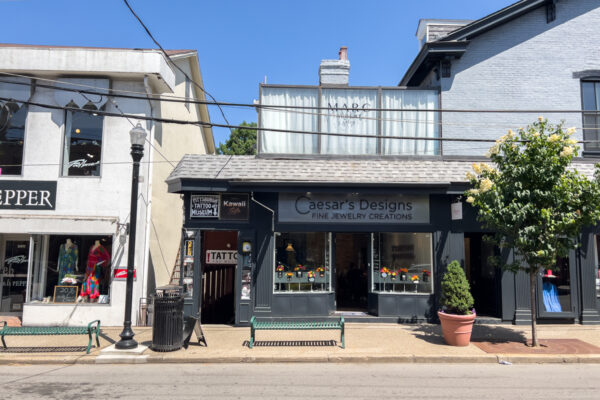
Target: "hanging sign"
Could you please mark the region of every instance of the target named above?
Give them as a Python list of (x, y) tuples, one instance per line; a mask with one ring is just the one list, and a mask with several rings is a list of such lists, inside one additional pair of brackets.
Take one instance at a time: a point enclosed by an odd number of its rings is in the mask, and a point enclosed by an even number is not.
[(221, 220), (247, 220), (249, 215), (249, 196), (246, 194), (222, 194), (220, 204), (220, 216), (219, 216)]
[(462, 202), (456, 202), (451, 204), (451, 219), (454, 220), (461, 220), (463, 219), (462, 206)]
[(31, 181), (23, 180), (19, 181), (13, 180), (0, 181), (0, 209), (22, 209), (45, 210), (54, 210), (56, 207), (56, 197), (57, 181)]
[(219, 203), (220, 195), (191, 195), (190, 206), (190, 218), (219, 218)]
[(237, 264), (237, 254), (238, 254), (237, 250), (206, 250), (206, 264)]
[(300, 194), (282, 193), (279, 195), (278, 210), (278, 222), (300, 222), (323, 223), (352, 224), (429, 224), (429, 197), (422, 195), (376, 195), (309, 193)]

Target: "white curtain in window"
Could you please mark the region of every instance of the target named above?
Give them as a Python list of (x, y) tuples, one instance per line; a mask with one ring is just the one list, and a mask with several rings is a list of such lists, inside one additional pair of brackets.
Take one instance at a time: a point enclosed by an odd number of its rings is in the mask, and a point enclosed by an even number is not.
[[(377, 132), (377, 111), (368, 111), (377, 107), (377, 90), (351, 89), (323, 89), (321, 103), (321, 132), (326, 133), (341, 133), (353, 135), (368, 135), (375, 136)], [(349, 154), (353, 155), (376, 154), (377, 150), (377, 139), (373, 138), (323, 135), (321, 141), (321, 153), (326, 154)]]
[[(108, 98), (106, 95), (82, 94), (76, 92), (56, 90), (55, 93), (55, 98), (58, 105), (65, 106), (69, 103), (72, 102), (81, 108), (91, 102), (98, 110), (107, 102)], [(63, 78), (62, 78), (59, 80), (66, 83), (56, 83), (56, 86), (70, 89), (83, 90), (101, 93), (108, 94), (109, 90), (109, 79)]]
[[(382, 129), (382, 136), (406, 136), (424, 138), (433, 138), (439, 136), (438, 117), (436, 112), (409, 111), (386, 111), (381, 113), (383, 118)], [(438, 108), (438, 91), (407, 90), (383, 90), (382, 99), (383, 108), (390, 109), (412, 109), (425, 110)], [(382, 139), (382, 154), (387, 155), (439, 155), (439, 146), (438, 141), (395, 139)]]
[[(261, 133), (260, 148), (261, 153), (311, 154), (318, 153), (318, 135), (273, 131), (268, 131), (269, 128), (307, 131), (312, 132), (317, 132), (317, 109), (266, 108), (261, 108), (261, 124), (263, 129)], [(288, 106), (317, 107), (318, 89), (263, 87), (261, 95), (261, 105)]]

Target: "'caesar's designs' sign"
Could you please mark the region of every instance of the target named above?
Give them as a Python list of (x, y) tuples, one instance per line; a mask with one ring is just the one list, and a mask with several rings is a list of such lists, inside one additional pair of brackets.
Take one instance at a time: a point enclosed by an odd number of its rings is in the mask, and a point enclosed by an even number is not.
[(429, 196), (407, 195), (372, 195), (350, 194), (322, 194), (318, 193), (308, 194), (288, 194), (284, 193), (279, 195), (278, 214), (279, 222), (302, 222), (325, 223), (357, 224), (366, 223), (403, 224), (429, 223)]
[(23, 209), (46, 210), (54, 210), (56, 206), (56, 195), (57, 181), (0, 181), (0, 209)]

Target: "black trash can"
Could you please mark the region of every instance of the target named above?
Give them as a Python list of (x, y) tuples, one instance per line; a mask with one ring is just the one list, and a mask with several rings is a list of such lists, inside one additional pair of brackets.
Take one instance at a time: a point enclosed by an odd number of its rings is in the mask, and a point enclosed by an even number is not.
[(156, 289), (156, 293), (152, 296), (153, 300), (152, 347), (153, 350), (162, 352), (173, 351), (180, 349), (183, 343), (183, 308), (184, 302), (182, 294), (182, 288), (179, 286), (164, 286)]

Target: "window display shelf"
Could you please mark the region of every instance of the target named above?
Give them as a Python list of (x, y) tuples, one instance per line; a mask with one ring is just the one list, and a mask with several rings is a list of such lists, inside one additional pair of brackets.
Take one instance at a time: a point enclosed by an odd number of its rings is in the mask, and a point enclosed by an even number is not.
[(431, 281), (425, 282), (420, 281), (417, 283), (409, 281), (394, 281), (390, 280), (376, 283), (373, 292), (376, 293), (404, 294), (432, 294)]

